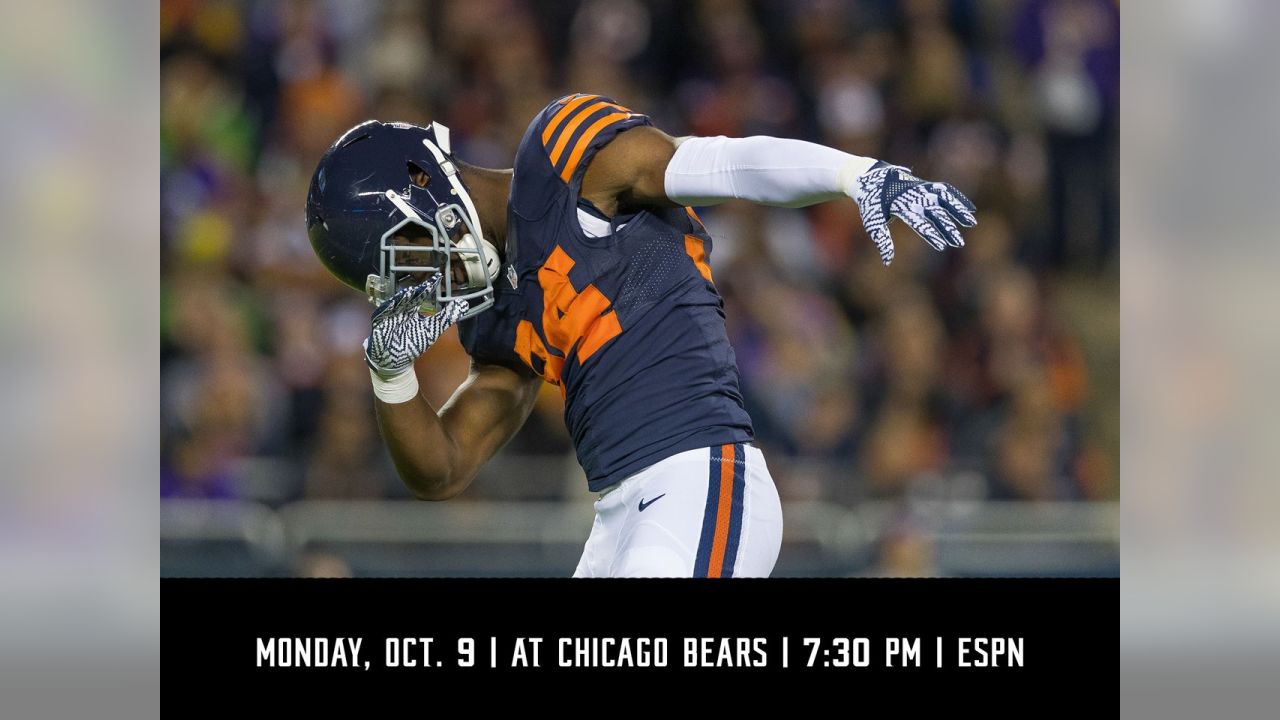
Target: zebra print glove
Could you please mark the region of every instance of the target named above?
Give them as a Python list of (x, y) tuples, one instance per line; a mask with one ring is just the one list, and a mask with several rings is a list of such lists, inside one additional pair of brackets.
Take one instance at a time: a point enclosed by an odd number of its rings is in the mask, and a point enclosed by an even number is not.
[(866, 230), (877, 246), (884, 264), (889, 265), (895, 255), (888, 223), (891, 216), (899, 217), (936, 250), (943, 251), (947, 246), (961, 247), (965, 244), (955, 221), (969, 228), (976, 224), (975, 205), (950, 183), (924, 181), (912, 175), (909, 169), (879, 161), (865, 173), (857, 177), (851, 194), (859, 206)]
[(396, 377), (411, 369), (415, 359), (429, 348), (469, 307), (466, 301), (452, 301), (430, 315), (421, 314), (420, 308), (424, 302), (433, 298), (434, 289), (442, 276), (437, 272), (433, 277), (418, 285), (402, 288), (376, 308), (372, 316), (370, 336), (364, 342), (366, 360), (370, 368), (384, 378)]

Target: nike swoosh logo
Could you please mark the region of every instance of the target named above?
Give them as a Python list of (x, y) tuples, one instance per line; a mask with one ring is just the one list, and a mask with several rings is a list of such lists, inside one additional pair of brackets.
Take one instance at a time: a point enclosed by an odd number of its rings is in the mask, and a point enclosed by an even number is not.
[(643, 512), (647, 507), (651, 505), (658, 500), (665, 496), (665, 493), (660, 495), (647, 502), (642, 498), (639, 504), (639, 511)]

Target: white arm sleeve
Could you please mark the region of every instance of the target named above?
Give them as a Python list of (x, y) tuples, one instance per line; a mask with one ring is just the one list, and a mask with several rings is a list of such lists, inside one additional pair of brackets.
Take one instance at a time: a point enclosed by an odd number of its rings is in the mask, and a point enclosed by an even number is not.
[(740, 138), (716, 137), (681, 137), (665, 172), (664, 180), (665, 192), (672, 201), (686, 205), (705, 206), (737, 198), (773, 206), (800, 207), (851, 195), (856, 178), (876, 163), (876, 159), (857, 156), (810, 142), (762, 136)]

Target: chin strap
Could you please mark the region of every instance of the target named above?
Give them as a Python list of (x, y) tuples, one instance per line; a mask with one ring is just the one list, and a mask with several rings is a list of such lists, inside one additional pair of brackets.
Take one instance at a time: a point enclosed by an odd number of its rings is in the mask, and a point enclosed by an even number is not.
[(449, 132), (446, 127), (438, 123), (433, 123), (432, 126), (437, 137), (446, 150), (443, 150), (429, 138), (424, 138), (422, 142), (432, 154), (449, 181), (455, 193), (460, 200), (468, 215), (476, 234), (484, 238), (478, 214), (468, 192), (459, 179), (457, 167), (449, 158), (447, 154), (449, 146)]
[[(430, 151), (452, 186), (455, 195), (460, 199), (476, 234), (467, 233), (459, 241), (459, 245), (470, 243), (472, 247), (482, 251), (484, 260), (472, 255), (465, 255), (463, 259), (469, 285), (476, 286), (484, 284), (486, 274), (490, 283), (497, 279), (500, 264), (497, 248), (484, 237), (478, 213), (468, 191), (459, 179), (457, 166), (448, 158), (451, 153), (450, 131), (447, 127), (437, 122), (432, 122), (432, 128), (438, 144), (427, 138), (423, 138), (423, 144)], [(475, 235), (480, 237), (479, 243), (476, 242)]]

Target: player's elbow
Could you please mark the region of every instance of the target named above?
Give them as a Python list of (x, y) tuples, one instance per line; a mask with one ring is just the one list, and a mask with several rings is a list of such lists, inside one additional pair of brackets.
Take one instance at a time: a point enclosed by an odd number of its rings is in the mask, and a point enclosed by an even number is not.
[(457, 496), (462, 491), (459, 489), (424, 489), (412, 487), (410, 489), (413, 496), (416, 500), (436, 502), (449, 500)]
[(460, 494), (469, 483), (470, 479), (463, 480), (455, 474), (440, 474), (431, 476), (411, 475), (401, 472), (400, 476), (403, 483), (415, 499), (423, 501), (443, 501), (451, 499)]
[(453, 495), (444, 492), (434, 487), (425, 487), (420, 485), (405, 483), (414, 498), (421, 501), (441, 501), (450, 499)]

